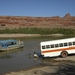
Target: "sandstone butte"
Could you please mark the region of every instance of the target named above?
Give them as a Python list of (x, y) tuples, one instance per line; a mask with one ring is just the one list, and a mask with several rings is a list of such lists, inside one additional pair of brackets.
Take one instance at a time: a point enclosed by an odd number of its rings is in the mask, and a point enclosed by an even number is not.
[(75, 28), (75, 16), (71, 16), (69, 12), (68, 14), (67, 14), (63, 17), (56, 16), (50, 17), (35, 17), (21, 16), (0, 16), (0, 29), (11, 28), (19, 28), (19, 27), (23, 28), (26, 27), (24, 28), (28, 27), (32, 27), (45, 28)]

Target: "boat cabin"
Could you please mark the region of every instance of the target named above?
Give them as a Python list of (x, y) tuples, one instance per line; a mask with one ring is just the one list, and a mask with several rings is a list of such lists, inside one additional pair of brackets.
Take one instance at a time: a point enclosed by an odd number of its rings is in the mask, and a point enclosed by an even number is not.
[(0, 50), (4, 50), (13, 49), (21, 47), (23, 47), (23, 42), (21, 41), (22, 42), (15, 40), (1, 40), (0, 43)]

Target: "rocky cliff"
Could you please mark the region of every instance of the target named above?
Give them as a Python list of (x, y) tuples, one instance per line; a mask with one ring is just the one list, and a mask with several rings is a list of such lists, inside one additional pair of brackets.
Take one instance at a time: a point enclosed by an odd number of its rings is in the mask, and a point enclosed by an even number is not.
[(0, 16), (0, 28), (13, 28), (26, 27), (36, 27), (49, 28), (58, 28), (62, 27), (69, 28), (74, 28), (75, 26), (75, 16), (71, 16), (69, 12), (68, 14), (67, 14), (63, 17), (56, 16), (50, 17), (34, 17), (20, 16)]

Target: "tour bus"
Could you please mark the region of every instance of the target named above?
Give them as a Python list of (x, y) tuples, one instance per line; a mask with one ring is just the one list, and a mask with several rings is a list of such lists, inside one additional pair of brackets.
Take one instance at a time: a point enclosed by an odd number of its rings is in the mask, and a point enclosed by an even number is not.
[(74, 54), (75, 52), (75, 38), (68, 38), (64, 39), (54, 40), (49, 41), (45, 41), (40, 43), (41, 49), (41, 55), (44, 57), (53, 57), (58, 56), (65, 57), (69, 55), (67, 54)]

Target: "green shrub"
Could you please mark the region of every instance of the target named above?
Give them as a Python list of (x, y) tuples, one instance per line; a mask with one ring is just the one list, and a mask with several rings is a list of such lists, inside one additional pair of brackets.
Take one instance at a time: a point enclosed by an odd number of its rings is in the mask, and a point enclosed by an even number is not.
[(0, 30), (0, 34), (6, 34), (4, 33), (9, 34), (14, 34), (12, 33), (17, 34), (17, 33), (24, 34), (42, 34), (40, 35), (47, 34), (63, 34), (68, 35), (73, 34), (71, 35), (75, 34), (75, 29), (71, 29), (59, 28), (53, 28), (55, 29), (47, 28), (20, 28), (18, 29), (14, 28), (16, 29), (13, 29), (9, 30), (11, 29)]

